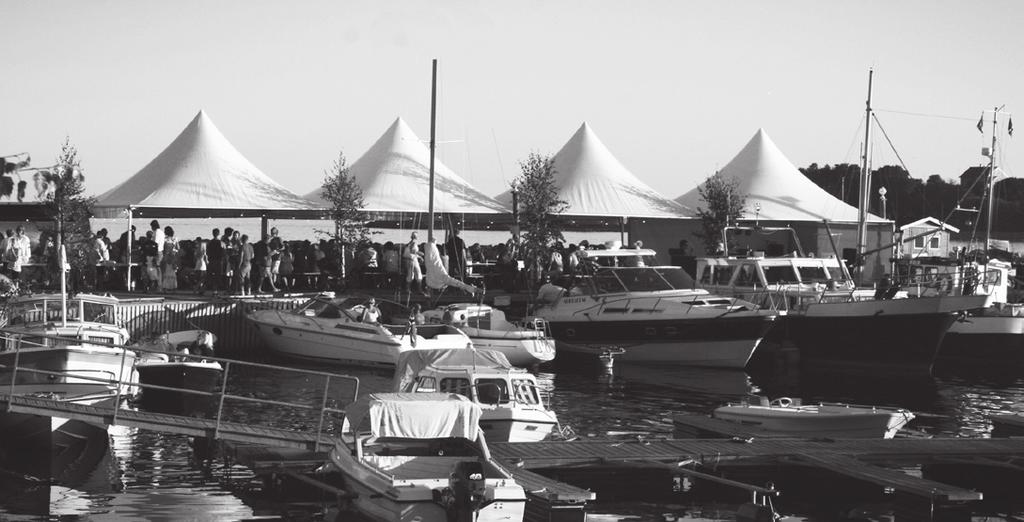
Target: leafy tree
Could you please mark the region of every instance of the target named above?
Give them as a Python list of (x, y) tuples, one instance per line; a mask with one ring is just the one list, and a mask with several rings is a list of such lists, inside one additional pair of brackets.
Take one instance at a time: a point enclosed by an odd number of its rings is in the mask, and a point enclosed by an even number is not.
[(558, 197), (558, 189), (555, 183), (555, 170), (552, 156), (531, 153), (526, 160), (520, 162), (521, 175), (512, 181), (511, 188), (518, 193), (519, 217), (522, 230), (521, 237), (523, 246), (524, 258), (532, 269), (539, 262), (543, 267), (543, 261), (550, 258), (551, 248), (555, 241), (564, 241), (560, 221), (556, 216), (568, 209), (568, 203)]
[(338, 269), (343, 280), (345, 276), (345, 251), (346, 245), (354, 246), (369, 240), (370, 231), (367, 225), (369, 218), (363, 210), (365, 203), (363, 192), (350, 172), (344, 153), (339, 153), (339, 157), (324, 174), (321, 194), (330, 206), (328, 212), (335, 226), (333, 232), (320, 230), (316, 231), (334, 239), (341, 245), (341, 252)]
[[(706, 206), (697, 207), (697, 215), (701, 221), (701, 231), (693, 234), (703, 242), (706, 252), (710, 254), (720, 250), (719, 245), (723, 237), (722, 233), (725, 228), (743, 216), (746, 199), (746, 194), (741, 193), (739, 189), (740, 181), (734, 178), (727, 178), (718, 173), (706, 178), (704, 183), (697, 188), (699, 196)], [(729, 245), (722, 245), (727, 251)]]
[(42, 205), (45, 213), (54, 223), (58, 247), (63, 244), (68, 252), (68, 260), (72, 268), (81, 272), (86, 266), (90, 232), (89, 218), (91, 217), (95, 198), (82, 196), (85, 190), (84, 180), (77, 149), (67, 136), (61, 147), (61, 151), (51, 172), (56, 178), (54, 189), (46, 198)]

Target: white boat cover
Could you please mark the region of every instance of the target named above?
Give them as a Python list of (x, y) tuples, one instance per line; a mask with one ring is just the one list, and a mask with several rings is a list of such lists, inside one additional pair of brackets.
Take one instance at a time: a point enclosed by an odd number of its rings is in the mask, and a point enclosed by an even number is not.
[(476, 440), (478, 434), (481, 409), (467, 398), (457, 394), (437, 393), (378, 393), (366, 395), (346, 407), (345, 426), (342, 430), (358, 432), (369, 431), (375, 437), (426, 439), (456, 437)]
[(289, 210), (311, 209), (316, 204), (290, 191), (265, 174), (241, 154), (217, 128), (204, 111), (200, 111), (182, 132), (161, 153), (135, 174), (122, 183), (98, 197), (96, 205), (99, 217), (118, 217), (123, 210), (129, 207), (194, 209), (200, 217), (206, 209)]
[(481, 289), (463, 282), (449, 275), (441, 257), (436, 242), (436, 238), (431, 238), (425, 246), (426, 283), (430, 288), (437, 289), (442, 289), (447, 286), (454, 286), (472, 294), (482, 291)]
[[(398, 118), (372, 146), (348, 168), (362, 192), (364, 199), (364, 210), (374, 212), (427, 212), (429, 205), (429, 149), (402, 119)], [(435, 158), (434, 211), (444, 213), (502, 214), (509, 210), (471, 185)], [(304, 197), (319, 202), (321, 206), (327, 206), (321, 194), (321, 189), (317, 188)]]
[[(774, 143), (763, 129), (759, 129), (751, 139), (735, 157), (718, 172), (724, 177), (739, 180), (739, 191), (746, 195), (744, 218), (751, 219), (789, 221), (823, 221), (855, 223), (859, 220), (858, 209), (833, 196), (802, 174)], [(707, 206), (700, 198), (698, 186), (674, 200), (686, 209), (689, 216), (696, 217), (697, 208)], [(866, 220), (874, 222), (883, 222), (882, 218), (869, 214)], [(756, 212), (757, 205), (761, 211)]]
[[(665, 197), (638, 178), (623, 165), (600, 140), (588, 124), (584, 122), (578, 130), (554, 156), (555, 183), (558, 188), (558, 196), (569, 204), (563, 214), (581, 216), (674, 218), (686, 217), (685, 210), (675, 202)], [(498, 202), (510, 207), (512, 198), (510, 190), (495, 197)]]
[(430, 350), (412, 350), (403, 352), (399, 357), (396, 368), (392, 389), (401, 392), (413, 392), (417, 377), (421, 371), (429, 367), (494, 369), (506, 371), (514, 369), (503, 353), (494, 350), (458, 349), (432, 349)]

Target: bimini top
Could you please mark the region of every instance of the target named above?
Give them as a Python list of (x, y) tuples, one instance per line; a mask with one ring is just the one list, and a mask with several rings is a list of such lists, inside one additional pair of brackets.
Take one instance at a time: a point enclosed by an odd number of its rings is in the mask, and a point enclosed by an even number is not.
[(423, 370), (432, 367), (487, 370), (512, 371), (521, 371), (511, 365), (503, 353), (492, 350), (460, 349), (432, 349), (430, 350), (410, 350), (402, 353), (398, 360), (392, 389), (402, 392), (413, 392), (418, 374)]
[(364, 396), (346, 407), (346, 416), (343, 431), (356, 433), (368, 431), (375, 437), (423, 439), (446, 438), (461, 438), (477, 440), (481, 408), (462, 395), (441, 393), (378, 393)]

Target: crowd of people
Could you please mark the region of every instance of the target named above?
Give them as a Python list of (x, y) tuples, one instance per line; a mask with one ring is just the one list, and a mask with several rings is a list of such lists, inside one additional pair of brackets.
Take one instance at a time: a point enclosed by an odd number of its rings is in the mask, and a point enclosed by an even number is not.
[[(180, 238), (172, 226), (161, 226), (158, 220), (152, 220), (144, 234), (138, 234), (135, 225), (113, 240), (106, 229), (96, 230), (82, 247), (68, 255), (81, 257), (68, 280), (72, 291), (102, 292), (131, 290), (139, 292), (249, 295), (264, 293), (339, 290), (347, 288), (389, 288), (408, 292), (427, 293), (425, 260), (426, 244), (415, 231), (405, 243), (367, 241), (344, 249), (337, 240), (286, 240), (275, 227), (262, 237), (254, 238), (230, 227), (213, 229), (208, 237)], [(557, 282), (576, 273), (587, 248), (592, 248), (587, 241), (571, 245), (555, 244), (548, 257), (526, 260), (519, 236), (514, 232), (506, 242), (492, 245), (467, 244), (456, 229), (437, 248), (449, 276), (480, 287), (501, 288), (508, 292), (539, 288), (545, 282)], [(34, 248), (21, 225), (0, 240), (0, 270), (13, 279), (30, 281), (34, 289), (56, 289), (58, 280), (56, 240), (52, 232), (42, 232)]]

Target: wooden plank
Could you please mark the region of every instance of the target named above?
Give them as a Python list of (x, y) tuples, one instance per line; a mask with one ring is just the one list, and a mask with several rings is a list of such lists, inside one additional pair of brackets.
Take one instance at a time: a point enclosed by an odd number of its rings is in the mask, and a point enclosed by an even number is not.
[(933, 500), (945, 502), (958, 502), (982, 500), (983, 496), (981, 492), (962, 488), (910, 475), (900, 471), (867, 464), (849, 456), (839, 455), (819, 455), (803, 455), (793, 458), (797, 462), (801, 462), (855, 479), (865, 481), (886, 487), (890, 487), (897, 491)]
[(587, 501), (596, 499), (596, 494), (592, 491), (576, 487), (524, 469), (513, 469), (511, 471), (517, 483), (521, 485), (529, 494), (543, 499), (552, 504), (561, 504), (566, 503), (570, 504), (583, 503)]

